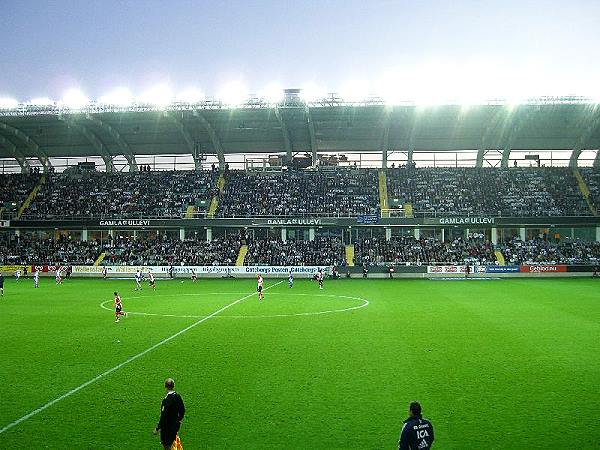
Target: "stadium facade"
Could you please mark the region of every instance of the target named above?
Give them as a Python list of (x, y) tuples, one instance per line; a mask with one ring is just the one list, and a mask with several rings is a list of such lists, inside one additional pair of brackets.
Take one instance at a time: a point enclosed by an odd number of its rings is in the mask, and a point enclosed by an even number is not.
[[(346, 248), (363, 239), (377, 238), (389, 241), (395, 237), (432, 238), (445, 242), (477, 235), (495, 245), (513, 235), (524, 241), (543, 235), (600, 242), (600, 225), (594, 191), (586, 183), (586, 177), (593, 180), (600, 165), (600, 107), (574, 98), (537, 99), (518, 106), (494, 102), (476, 106), (446, 105), (432, 106), (402, 105), (390, 106), (377, 99), (351, 104), (334, 97), (308, 104), (291, 94), (282, 103), (273, 106), (257, 99), (233, 109), (216, 102), (174, 104), (162, 109), (147, 105), (120, 107), (93, 104), (76, 111), (54, 105), (41, 107), (25, 106), (0, 112), (0, 153), (5, 171), (38, 172), (40, 176), (21, 201), (13, 201), (13, 209), (4, 204), (1, 226), (15, 235), (28, 233), (51, 238), (63, 235), (82, 241), (160, 235), (182, 240), (192, 239), (207, 241), (239, 235), (241, 229), (255, 239), (302, 240), (311, 241), (320, 236), (338, 238)], [(206, 177), (207, 191), (194, 202), (174, 212), (156, 214), (152, 212), (75, 214), (69, 209), (66, 213), (28, 214), (28, 209), (47, 188), (47, 183), (63, 171), (73, 171), (64, 160), (79, 164), (76, 173), (101, 170), (117, 175), (161, 168), (147, 161), (173, 157), (172, 170), (181, 168), (176, 158), (188, 158), (191, 168)], [(564, 206), (547, 213), (530, 210), (526, 204), (516, 213), (486, 209), (449, 208), (420, 210), (387, 189), (400, 189), (387, 179), (417, 178), (426, 172), (397, 172), (431, 164), (418, 155), (433, 154), (443, 166), (465, 167), (486, 171), (483, 184), (517, 170), (534, 172), (550, 164), (543, 155), (561, 153), (556, 165), (568, 166), (550, 175), (558, 185), (566, 178), (572, 191)], [(290, 170), (348, 180), (371, 171), (370, 187), (375, 198), (370, 210), (347, 209), (309, 210), (292, 207), (288, 212), (235, 214), (225, 207), (229, 166), (242, 168), (254, 177), (279, 177)], [(526, 197), (527, 175), (516, 180)], [(555, 205), (557, 192), (548, 194), (548, 206)], [(441, 185), (440, 192), (457, 185), (452, 179), (448, 186)], [(587, 171), (582, 177), (579, 166), (594, 166)], [(465, 194), (464, 187), (453, 193), (458, 198)], [(581, 207), (566, 208), (573, 201)], [(88, 184), (89, 194), (98, 189)], [(161, 196), (160, 185), (154, 195)]]

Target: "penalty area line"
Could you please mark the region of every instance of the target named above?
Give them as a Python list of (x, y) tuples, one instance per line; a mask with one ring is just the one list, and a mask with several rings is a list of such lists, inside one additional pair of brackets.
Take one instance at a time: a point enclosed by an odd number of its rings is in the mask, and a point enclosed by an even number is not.
[[(187, 327), (157, 343), (143, 351), (131, 357), (123, 362), (112, 368), (107, 370), (77, 387), (67, 392), (56, 399), (52, 400), (0, 429), (0, 434), (5, 432), (61, 401), (69, 397), (97, 381), (118, 370), (130, 363), (138, 359), (159, 347), (169, 342), (179, 336), (194, 328), (202, 323), (255, 294), (255, 291), (245, 296), (228, 304), (207, 316), (200, 319)], [(283, 283), (284, 279), (274, 284), (265, 288), (264, 291)]]

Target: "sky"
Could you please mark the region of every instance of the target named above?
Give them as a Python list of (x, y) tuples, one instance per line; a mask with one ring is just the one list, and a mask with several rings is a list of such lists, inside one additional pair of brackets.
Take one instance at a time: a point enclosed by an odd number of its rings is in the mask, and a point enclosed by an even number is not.
[(398, 100), (433, 100), (442, 96), (460, 98), (466, 102), (484, 98), (516, 98), (543, 95), (581, 95), (600, 99), (600, 1), (573, 0), (567, 1), (442, 1), (426, 0), (404, 1), (383, 0), (257, 1), (105, 0), (92, 1), (78, 0), (0, 0), (3, 12), (0, 30), (0, 98), (12, 98), (22, 102), (41, 97), (61, 100), (69, 90), (82, 93), (86, 98), (97, 99), (119, 89), (138, 98), (157, 92), (222, 98), (234, 91), (264, 95), (282, 88), (303, 88), (315, 96), (335, 91), (348, 99), (369, 94), (386, 96)]

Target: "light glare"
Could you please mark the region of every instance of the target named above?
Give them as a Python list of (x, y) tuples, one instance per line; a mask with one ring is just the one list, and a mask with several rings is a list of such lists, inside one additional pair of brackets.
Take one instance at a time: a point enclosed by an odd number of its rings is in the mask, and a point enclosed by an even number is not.
[(364, 81), (357, 81), (345, 82), (340, 88), (339, 93), (341, 98), (346, 101), (353, 102), (357, 102), (362, 101), (367, 99), (370, 93), (368, 83)]
[(171, 89), (167, 84), (162, 84), (156, 86), (145, 92), (140, 95), (139, 99), (141, 103), (153, 105), (160, 107), (164, 107), (172, 103), (173, 99), (173, 94)]
[(78, 89), (70, 89), (64, 95), (61, 103), (66, 106), (73, 109), (77, 109), (81, 108), (85, 106), (90, 102), (86, 95)]
[(317, 101), (321, 100), (325, 98), (327, 94), (327, 90), (319, 86), (314, 83), (310, 83), (303, 86), (300, 93), (300, 98), (305, 102), (310, 102)]
[(265, 100), (271, 104), (279, 103), (283, 100), (284, 96), (284, 90), (282, 86), (278, 84), (270, 84), (259, 92), (259, 97)]
[(179, 93), (176, 97), (176, 101), (184, 103), (197, 103), (203, 101), (205, 97), (204, 93), (200, 89), (194, 88), (189, 88)]
[(231, 82), (225, 85), (224, 85), (217, 95), (217, 98), (222, 101), (225, 105), (234, 106), (241, 105), (244, 101), (248, 99), (248, 91), (244, 84), (240, 82)]
[(17, 107), (19, 103), (16, 99), (5, 97), (0, 97), (0, 108), (3, 109), (10, 109), (15, 108)]
[(134, 100), (133, 96), (130, 91), (126, 88), (118, 88), (113, 91), (99, 98), (99, 102), (106, 105), (111, 105), (124, 107), (128, 106), (132, 104)]
[(27, 103), (27, 105), (34, 106), (50, 106), (54, 105), (54, 101), (47, 97), (39, 97), (31, 99)]

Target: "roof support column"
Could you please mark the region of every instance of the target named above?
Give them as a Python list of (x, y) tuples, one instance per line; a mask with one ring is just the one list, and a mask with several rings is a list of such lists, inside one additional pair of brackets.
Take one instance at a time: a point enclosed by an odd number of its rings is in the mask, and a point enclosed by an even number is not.
[(208, 133), (212, 143), (213, 147), (217, 154), (220, 169), (224, 171), (225, 163), (224, 152), (221, 141), (214, 128), (211, 123), (207, 120), (201, 112), (197, 110), (193, 110), (193, 114), (202, 124)]
[(21, 168), (21, 173), (26, 174), (29, 172), (30, 167), (29, 163), (26, 158), (21, 151), (17, 149), (17, 148), (13, 143), (2, 136), (0, 136), (0, 145), (8, 149), (8, 150), (18, 162)]
[(574, 168), (578, 167), (578, 159), (581, 153), (585, 148), (588, 144), (589, 140), (592, 136), (595, 131), (600, 124), (600, 110), (597, 104), (594, 109), (590, 114), (585, 128), (581, 135), (578, 138), (573, 148), (570, 159), (569, 167)]
[(47, 173), (52, 166), (46, 154), (34, 140), (26, 134), (20, 130), (16, 128), (4, 123), (0, 123), (0, 128), (8, 132), (20, 140), (36, 155), (42, 166), (44, 173)]
[(131, 172), (138, 172), (138, 166), (135, 157), (128, 144), (124, 140), (118, 131), (109, 124), (94, 116), (90, 114), (86, 114), (86, 119), (91, 122), (108, 132), (118, 145), (120, 153), (125, 157), (127, 161)]
[(292, 144), (290, 135), (285, 121), (283, 118), (279, 107), (275, 106), (274, 109), (275, 115), (281, 127), (284, 146), (288, 160), (291, 161), (292, 157), (293, 157), (292, 152)]
[(69, 128), (73, 128), (83, 135), (102, 158), (106, 167), (106, 172), (114, 172), (115, 169), (111, 154), (108, 151), (106, 147), (98, 137), (86, 127), (75, 121), (73, 117), (67, 116), (59, 116), (59, 119), (65, 122)]
[(386, 122), (386, 124), (383, 131), (382, 144), (382, 168), (385, 169), (387, 168), (388, 151), (389, 145), (389, 130), (390, 126), (389, 121), (389, 117)]
[(315, 167), (317, 163), (317, 159), (318, 145), (316, 139), (315, 127), (311, 115), (308, 105), (305, 110), (307, 123), (308, 128), (309, 132), (310, 148), (312, 156), (312, 163)]

